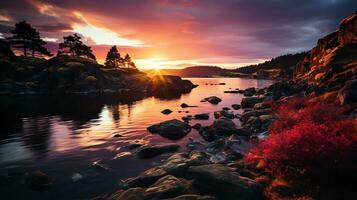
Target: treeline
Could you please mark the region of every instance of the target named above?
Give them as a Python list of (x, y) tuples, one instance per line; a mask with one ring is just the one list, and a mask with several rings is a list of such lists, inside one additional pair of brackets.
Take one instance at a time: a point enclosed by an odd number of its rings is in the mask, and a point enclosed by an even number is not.
[(307, 54), (309, 52), (303, 52), (301, 53), (284, 55), (273, 58), (270, 60), (263, 63), (238, 68), (232, 71), (239, 73), (250, 74), (251, 74), (259, 72), (261, 70), (279, 69), (284, 70), (289, 70), (289, 67), (295, 67), (297, 63), (301, 61)]
[[(26, 21), (22, 21), (15, 24), (15, 28), (10, 31), (11, 35), (12, 36), (6, 37), (6, 41), (10, 44), (12, 48), (22, 53), (23, 57), (50, 57), (54, 55), (46, 47), (47, 42), (42, 39), (39, 32), (28, 23)], [(58, 49), (57, 56), (61, 56), (65, 55), (72, 56), (84, 57), (90, 59), (96, 60), (96, 58), (92, 51), (91, 47), (84, 44), (81, 37), (76, 33), (72, 35), (64, 36), (63, 38), (63, 42), (59, 43)], [(108, 67), (136, 68), (135, 64), (132, 60), (129, 54), (127, 54), (122, 58), (116, 46), (110, 48), (107, 54), (105, 62), (105, 66)]]

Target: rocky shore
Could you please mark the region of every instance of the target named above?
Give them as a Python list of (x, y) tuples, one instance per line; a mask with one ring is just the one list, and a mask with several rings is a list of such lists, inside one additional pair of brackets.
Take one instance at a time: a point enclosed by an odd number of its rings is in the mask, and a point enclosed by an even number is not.
[[(141, 173), (137, 176), (123, 180), (121, 187), (116, 192), (95, 199), (116, 200), (134, 199), (139, 200), (143, 199), (202, 200), (220, 199), (229, 200), (241, 200), (270, 199), (274, 197), (271, 193), (267, 195), (267, 190), (274, 193), (290, 195), (300, 191), (292, 191), (285, 183), (274, 178), (272, 174), (263, 169), (264, 163), (251, 166), (243, 161), (246, 151), (241, 148), (243, 143), (256, 144), (269, 135), (268, 127), (277, 117), (272, 108), (274, 102), (284, 103), (296, 96), (307, 99), (312, 102), (327, 101), (345, 107), (346, 118), (356, 116), (356, 67), (355, 62), (357, 58), (355, 54), (357, 33), (356, 27), (357, 13), (342, 22), (339, 31), (319, 40), (318, 44), (296, 68), (293, 81), (280, 81), (264, 89), (249, 88), (245, 90), (225, 91), (229, 93), (240, 93), (245, 95), (240, 105), (232, 105), (233, 109), (244, 109), (241, 115), (230, 115), (230, 108), (226, 108), (221, 111), (213, 113), (216, 119), (210, 126), (201, 126), (200, 124), (190, 125), (190, 119), (195, 118), (205, 119), (206, 115), (192, 116), (185, 117), (184, 122), (179, 120), (167, 121), (148, 128), (150, 132), (157, 133), (165, 137), (181, 138), (187, 134), (191, 127), (197, 130), (205, 142), (190, 140), (186, 146), (190, 147), (188, 152), (174, 154), (162, 164)], [(222, 100), (217, 97), (207, 97), (201, 102), (209, 102), (216, 105)], [(174, 151), (173, 146), (162, 146), (160, 153), (170, 152)], [(237, 118), (241, 121), (240, 126), (234, 123), (231, 118)], [(281, 196), (277, 199), (287, 199)], [(306, 191), (310, 189), (307, 185)], [(138, 152), (142, 152), (141, 148)]]

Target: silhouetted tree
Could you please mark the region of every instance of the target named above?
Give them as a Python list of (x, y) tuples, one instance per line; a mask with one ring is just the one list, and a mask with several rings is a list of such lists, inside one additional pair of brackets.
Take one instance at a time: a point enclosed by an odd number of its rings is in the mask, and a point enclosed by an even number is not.
[(135, 63), (134, 63), (129, 55), (130, 54), (126, 54), (123, 60), (124, 60), (124, 66), (128, 68), (136, 68)]
[(59, 46), (59, 50), (57, 54), (58, 55), (70, 55), (75, 56), (86, 57), (91, 59), (96, 60), (96, 59), (90, 47), (86, 45), (81, 41), (81, 37), (77, 34), (75, 32), (75, 34), (67, 36), (64, 37), (64, 39), (63, 43), (60, 43)]
[(110, 67), (118, 67), (122, 65), (123, 61), (123, 59), (121, 57), (119, 52), (118, 51), (116, 46), (113, 46), (108, 52), (106, 57), (105, 66)]
[(41, 39), (40, 34), (40, 33), (29, 24), (25, 21), (21, 21), (21, 22), (15, 24), (15, 29), (10, 31), (13, 35), (13, 36), (7, 38), (8, 41), (13, 48), (22, 50), (25, 57), (29, 54), (28, 50), (31, 51), (32, 58), (33, 56), (34, 58), (37, 51), (40, 55), (52, 56), (51, 52), (48, 51), (46, 47), (43, 46), (47, 44), (44, 40)]

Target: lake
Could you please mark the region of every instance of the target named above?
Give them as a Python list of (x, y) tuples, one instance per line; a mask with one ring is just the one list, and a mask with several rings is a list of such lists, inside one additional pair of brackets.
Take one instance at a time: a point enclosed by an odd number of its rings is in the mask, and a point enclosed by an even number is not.
[[(190, 124), (200, 123), (204, 125), (211, 124), (214, 119), (213, 112), (233, 104), (240, 104), (243, 95), (224, 93), (225, 90), (242, 89), (251, 87), (262, 88), (272, 84), (272, 80), (262, 80), (235, 78), (188, 78), (195, 84), (200, 85), (189, 93), (174, 99), (162, 99), (153, 97), (143, 98), (139, 94), (130, 96), (106, 96), (94, 97), (90, 96), (64, 97), (0, 97), (1, 118), (0, 137), (0, 199), (50, 199), (54, 200), (71, 199), (88, 199), (114, 191), (119, 187), (120, 180), (135, 175), (144, 170), (159, 164), (170, 155), (168, 154), (145, 160), (135, 157), (135, 150), (130, 150), (125, 146), (131, 143), (151, 144), (176, 143), (181, 145), (181, 151), (186, 151), (186, 146), (189, 137), (202, 141), (201, 136), (194, 130), (178, 141), (172, 141), (150, 133), (145, 129), (150, 125), (166, 120), (202, 113), (210, 113), (210, 120), (192, 120)], [(42, 191), (36, 191), (28, 188), (25, 183), (27, 174), (38, 169), (53, 177), (54, 181), (49, 189)], [(200, 102), (203, 98), (214, 95), (220, 97), (223, 101), (217, 105)], [(101, 170), (93, 167), (92, 162), (99, 162), (111, 170), (109, 171)], [(161, 114), (162, 109), (170, 108), (172, 113), (168, 115)], [(183, 109), (179, 107), (181, 103), (197, 106)], [(76, 181), (71, 178), (78, 173), (82, 178)], [(235, 119), (235, 123), (239, 125), (239, 120)], [(123, 137), (112, 137), (117, 134)], [(234, 112), (241, 113), (242, 109)]]

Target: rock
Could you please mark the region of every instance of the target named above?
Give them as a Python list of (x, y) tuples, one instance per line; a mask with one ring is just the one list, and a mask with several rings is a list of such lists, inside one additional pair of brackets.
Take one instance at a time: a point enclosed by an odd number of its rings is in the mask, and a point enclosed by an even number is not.
[(26, 179), (26, 182), (29, 186), (30, 187), (35, 190), (44, 190), (51, 186), (53, 182), (53, 178), (41, 171), (36, 171), (29, 173)]
[(234, 113), (226, 110), (221, 110), (223, 111), (220, 111), (221, 116), (231, 119), (234, 119), (235, 117)]
[(209, 114), (205, 113), (203, 114), (198, 114), (194, 115), (195, 120), (196, 119), (205, 120), (209, 119)]
[(148, 199), (160, 199), (173, 197), (178, 196), (185, 193), (188, 189), (187, 190), (188, 184), (189, 186), (188, 181), (183, 179), (179, 179), (171, 175), (168, 175), (161, 178), (148, 188), (145, 191), (147, 194)]
[(241, 91), (237, 90), (226, 90), (228, 91), (224, 91), (224, 93), (241, 93)]
[(220, 111), (215, 111), (214, 114), (214, 118), (217, 119), (218, 119), (222, 116)]
[(244, 90), (243, 95), (246, 96), (251, 96), (255, 95), (256, 91), (256, 89), (252, 87), (253, 88), (248, 88)]
[(172, 119), (172, 120), (165, 121), (158, 124), (152, 125), (146, 129), (152, 133), (157, 133), (161, 136), (169, 139), (176, 140), (181, 138), (188, 134), (191, 130), (191, 127), (186, 123), (176, 119)]
[(238, 110), (242, 107), (238, 104), (232, 104), (232, 107), (234, 110)]
[(164, 199), (167, 200), (216, 200), (216, 198), (211, 196), (206, 196), (208, 195), (203, 196), (192, 194), (184, 194), (186, 195), (182, 195), (174, 198)]
[(261, 115), (269, 115), (273, 112), (272, 111), (270, 108), (266, 108), (266, 109), (257, 110), (253, 110), (245, 112), (243, 112), (240, 118), (242, 122), (246, 122), (250, 117), (259, 117)]
[(211, 164), (209, 165), (193, 166), (189, 167), (187, 176), (194, 179), (194, 185), (198, 188), (204, 193), (215, 194), (219, 199), (232, 200), (244, 200), (263, 199), (262, 188), (260, 184), (249, 178), (242, 177), (236, 172), (231, 168), (225, 166), (221, 164)]
[(255, 104), (260, 103), (265, 99), (258, 97), (245, 97), (247, 98), (243, 98), (241, 102), (241, 107), (244, 108), (250, 108), (254, 106)]
[(222, 110), (227, 110), (225, 111), (232, 110), (228, 107), (223, 107)]
[(148, 187), (161, 178), (167, 175), (167, 172), (163, 169), (159, 167), (155, 167), (147, 170), (141, 173), (137, 176), (132, 178), (129, 178), (124, 181), (127, 186), (132, 188), (135, 187)]
[(338, 98), (341, 105), (351, 104), (357, 102), (357, 80), (352, 80), (348, 82), (347, 82), (345, 86), (341, 89), (339, 90), (338, 94)]
[(198, 131), (201, 129), (202, 125), (198, 123), (194, 124), (196, 125), (191, 126), (192, 128)]
[(201, 102), (208, 102), (212, 104), (217, 104), (222, 101), (221, 99), (215, 96), (210, 96), (212, 97), (203, 98), (205, 99), (201, 100)]
[(219, 83), (219, 85), (226, 85), (226, 83)]
[(185, 123), (189, 123), (190, 120), (192, 120), (192, 115), (189, 115), (185, 116), (181, 118)]
[(163, 114), (167, 115), (173, 112), (171, 111), (173, 110), (168, 109), (164, 109), (164, 110), (160, 112)]
[(181, 106), (181, 108), (185, 108), (189, 107), (189, 105), (185, 103), (183, 103), (179, 106)]
[(213, 124), (209, 126), (203, 127), (200, 129), (199, 133), (205, 140), (209, 142), (212, 141), (220, 136), (225, 135), (237, 134), (241, 134), (240, 130), (236, 128), (236, 127), (233, 121), (227, 118), (223, 117), (222, 118), (215, 120)]
[(125, 190), (120, 190), (112, 194), (107, 198), (104, 199), (107, 200), (142, 200), (147, 199), (144, 189), (139, 187), (135, 187), (137, 188), (132, 188)]
[(159, 145), (145, 146), (141, 147), (137, 153), (138, 157), (143, 159), (155, 157), (156, 156), (164, 153), (175, 152), (180, 148), (180, 146), (176, 144), (169, 144), (165, 145)]

